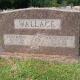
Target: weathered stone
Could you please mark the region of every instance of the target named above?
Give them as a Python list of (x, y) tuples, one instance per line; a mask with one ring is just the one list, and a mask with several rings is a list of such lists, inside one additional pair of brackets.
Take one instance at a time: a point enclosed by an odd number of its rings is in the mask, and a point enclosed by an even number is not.
[(79, 54), (79, 36), (80, 18), (80, 12), (71, 12), (54, 10), (42, 9), (29, 9), (31, 10), (24, 9), (26, 10), (21, 10), (5, 13), (0, 13), (0, 45), (1, 46), (0, 50), (6, 52), (24, 52), (35, 53), (52, 54), (60, 54), (69, 55), (78, 56)]

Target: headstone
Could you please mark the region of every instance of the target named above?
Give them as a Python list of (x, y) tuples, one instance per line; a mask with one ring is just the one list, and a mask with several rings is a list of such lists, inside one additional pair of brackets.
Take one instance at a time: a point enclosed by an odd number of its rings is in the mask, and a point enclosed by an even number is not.
[(21, 10), (18, 10), (4, 13), (0, 13), (0, 45), (2, 50), (0, 51), (9, 52), (20, 52), (31, 53), (48, 54), (54, 54), (65, 55), (69, 55), (78, 56), (79, 54), (79, 36), (80, 18), (80, 12), (75, 12), (55, 10), (45, 9), (25, 9)]

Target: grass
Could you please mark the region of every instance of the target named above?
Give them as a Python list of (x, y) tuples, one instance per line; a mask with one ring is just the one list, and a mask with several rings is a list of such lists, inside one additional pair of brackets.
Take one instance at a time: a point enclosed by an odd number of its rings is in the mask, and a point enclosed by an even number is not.
[(0, 80), (80, 80), (80, 65), (79, 63), (73, 64), (68, 64), (56, 63), (52, 63), (44, 61), (36, 60), (33, 59), (29, 60), (21, 60), (13, 58), (9, 59), (11, 58), (8, 59), (0, 58)]

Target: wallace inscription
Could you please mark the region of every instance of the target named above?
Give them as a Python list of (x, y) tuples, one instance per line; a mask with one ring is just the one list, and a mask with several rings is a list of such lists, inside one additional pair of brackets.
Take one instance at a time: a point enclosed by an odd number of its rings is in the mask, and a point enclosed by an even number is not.
[(15, 29), (61, 29), (61, 20), (59, 19), (18, 19), (14, 20)]

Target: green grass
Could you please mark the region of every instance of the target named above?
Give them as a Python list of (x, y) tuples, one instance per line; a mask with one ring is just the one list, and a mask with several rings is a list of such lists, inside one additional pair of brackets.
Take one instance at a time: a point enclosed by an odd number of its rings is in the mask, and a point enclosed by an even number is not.
[(80, 80), (80, 64), (76, 63), (77, 64), (68, 64), (56, 63), (52, 63), (44, 61), (36, 60), (33, 59), (29, 60), (25, 60), (13, 59), (15, 58), (11, 59), (8, 59), (0, 58), (0, 80)]

